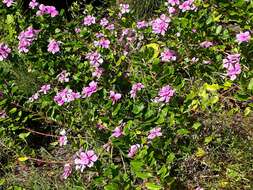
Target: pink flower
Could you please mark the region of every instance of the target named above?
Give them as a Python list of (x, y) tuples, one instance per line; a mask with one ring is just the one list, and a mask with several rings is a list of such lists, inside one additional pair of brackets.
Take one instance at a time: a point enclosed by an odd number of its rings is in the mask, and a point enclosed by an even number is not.
[(94, 164), (94, 162), (96, 162), (98, 158), (94, 151), (93, 150), (89, 150), (85, 152), (81, 152), (76, 156), (78, 156), (74, 161), (74, 162), (76, 166), (76, 170), (79, 170), (79, 168), (82, 173), (83, 171), (86, 167), (90, 167), (89, 168), (93, 166)]
[(70, 73), (65, 70), (64, 70), (58, 75), (57, 76), (58, 81), (62, 83), (67, 82), (69, 82), (69, 79)]
[(199, 187), (198, 187), (194, 190), (205, 190), (203, 188)]
[(35, 9), (39, 4), (39, 3), (35, 1), (37, 0), (32, 0), (31, 2), (30, 0), (29, 6), (31, 9)]
[(104, 69), (103, 68), (95, 67), (95, 71), (93, 72), (92, 73), (92, 77), (97, 77), (99, 79), (104, 71)]
[(89, 59), (92, 66), (97, 67), (99, 67), (103, 62), (103, 60), (100, 54), (96, 51), (94, 52), (89, 53), (86, 55), (86, 59)]
[(48, 50), (47, 48), (48, 52), (52, 52), (50, 53), (54, 54), (60, 51), (60, 42), (53, 39), (51, 40), (50, 41), (48, 45)]
[(136, 93), (145, 87), (144, 86), (142, 83), (137, 83), (133, 85), (131, 91), (130, 90), (131, 98), (135, 98), (136, 97)]
[(120, 4), (120, 8), (121, 14), (129, 13), (130, 12), (129, 5), (130, 4)]
[(101, 38), (97, 44), (97, 45), (102, 47), (103, 48), (109, 48), (110, 42), (109, 40), (105, 38)]
[(137, 22), (137, 28), (140, 29), (144, 28), (148, 26), (148, 23), (145, 21), (141, 21)]
[(202, 41), (204, 42), (200, 43), (200, 46), (203, 48), (207, 48), (213, 46), (213, 42), (207, 41)]
[(59, 145), (62, 146), (66, 145), (68, 141), (67, 142), (67, 137), (65, 136), (60, 136), (58, 142), (59, 140)]
[(153, 139), (157, 137), (162, 136), (161, 129), (160, 127), (156, 127), (158, 128), (154, 128), (149, 131), (148, 139), (152, 140)]
[(103, 124), (99, 123), (95, 126), (100, 130), (106, 129), (106, 128)]
[(58, 141), (60, 146), (62, 146), (66, 145), (68, 141), (67, 140), (66, 132), (64, 128), (60, 133), (61, 136), (59, 137)]
[(91, 81), (93, 82), (90, 82), (88, 87), (84, 87), (82, 91), (82, 95), (85, 97), (90, 97), (91, 95), (97, 91), (97, 82)]
[(52, 18), (53, 17), (54, 17), (58, 15), (59, 14), (55, 7), (53, 6), (46, 6), (46, 10), (47, 14), (50, 14)]
[(89, 26), (96, 23), (96, 18), (93, 16), (90, 15), (86, 16), (83, 20), (83, 25), (88, 26)]
[(114, 104), (119, 100), (121, 99), (122, 95), (119, 93), (113, 92), (115, 91), (110, 91), (110, 99), (112, 100), (112, 104)]
[(3, 3), (6, 4), (7, 7), (9, 7), (13, 5), (14, 1), (12, 0), (3, 0)]
[(153, 33), (158, 34), (165, 35), (166, 30), (167, 31), (169, 24), (170, 20), (171, 19), (167, 17), (163, 14), (159, 17), (161, 18), (158, 18), (151, 22), (152, 26)]
[(8, 56), (11, 52), (11, 49), (8, 47), (9, 46), (3, 43), (0, 43), (0, 61), (2, 61), (8, 57)]
[(51, 85), (49, 84), (47, 85), (43, 85), (40, 90), (39, 92), (43, 92), (43, 94), (47, 94), (47, 92), (51, 89)]
[(180, 1), (178, 0), (168, 0), (168, 3), (173, 6), (181, 4), (180, 3)]
[(223, 67), (227, 69), (227, 76), (229, 76), (231, 80), (235, 80), (238, 74), (239, 75), (241, 73), (240, 58), (240, 54), (232, 54), (228, 55), (224, 60), (223, 58)]
[(116, 127), (113, 131), (112, 136), (118, 138), (123, 135), (123, 132), (121, 127)]
[(193, 5), (194, 0), (188, 0), (184, 2), (179, 6), (179, 9), (183, 10), (181, 11), (184, 12), (190, 10), (195, 10), (196, 9), (195, 5)]
[(111, 24), (107, 25), (106, 29), (107, 29), (111, 31), (115, 29), (115, 28), (114, 24)]
[(34, 27), (28, 27), (26, 30), (21, 32), (18, 37), (19, 41), (19, 45), (18, 46), (19, 52), (22, 52), (27, 53), (29, 51), (28, 47), (32, 45), (32, 42), (37, 38), (37, 34), (41, 31), (40, 30), (36, 30), (32, 28)]
[(7, 117), (7, 115), (5, 110), (0, 110), (0, 119), (3, 119)]
[(45, 6), (44, 4), (40, 4), (39, 7), (39, 9), (36, 14), (37, 16), (41, 16), (47, 14), (51, 16), (52, 17), (54, 17), (58, 15), (59, 13), (54, 6)]
[(75, 100), (76, 99), (80, 98), (81, 97), (79, 93), (78, 92), (74, 92), (70, 89), (68, 88), (63, 89), (62, 91), (58, 92), (54, 98), (54, 101), (60, 106), (61, 106), (65, 103), (67, 103)]
[(40, 93), (36, 93), (34, 94), (29, 98), (29, 102), (33, 102), (38, 99), (40, 95), (38, 94)]
[(66, 180), (70, 175), (72, 171), (72, 168), (70, 164), (65, 164), (64, 167), (64, 171), (61, 177), (62, 179)]
[(96, 38), (100, 38), (104, 37), (104, 34), (102, 33), (97, 33), (95, 34)]
[(140, 147), (140, 145), (138, 144), (134, 144), (136, 145), (132, 145), (129, 150), (128, 155), (129, 158), (133, 158), (136, 154), (138, 150)]
[(170, 101), (171, 97), (173, 97), (173, 96), (175, 92), (169, 85), (165, 85), (167, 86), (162, 87), (159, 92), (159, 96), (155, 98), (155, 102), (164, 102), (166, 103)]
[(173, 7), (169, 7), (168, 10), (169, 14), (171, 14), (171, 15), (176, 13), (177, 12), (175, 8)]
[(242, 32), (236, 35), (236, 41), (239, 43), (245, 42), (249, 42), (251, 38), (249, 31), (245, 31), (247, 32)]
[(104, 27), (108, 25), (109, 23), (109, 21), (105, 18), (104, 18), (100, 20), (100, 25)]
[(169, 49), (165, 49), (164, 52), (161, 53), (161, 57), (163, 62), (175, 61), (176, 60), (176, 56), (175, 52)]
[(75, 28), (75, 32), (78, 33), (82, 32), (81, 31), (81, 29), (79, 28)]
[(108, 152), (109, 152), (111, 148), (111, 143), (110, 142), (105, 144), (104, 143), (103, 148)]

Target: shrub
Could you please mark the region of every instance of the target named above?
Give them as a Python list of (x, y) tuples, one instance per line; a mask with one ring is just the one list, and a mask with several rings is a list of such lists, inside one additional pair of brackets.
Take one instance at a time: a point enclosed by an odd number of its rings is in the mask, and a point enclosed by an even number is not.
[[(0, 31), (1, 35), (0, 44), (0, 136), (1, 156), (0, 183), (4, 188), (61, 189), (192, 189), (196, 188), (219, 189), (250, 189), (251, 172), (249, 160), (252, 137), (249, 126), (252, 121), (253, 66), (251, 55), (252, 44), (251, 35), (252, 15), (253, 3), (241, 0), (236, 1), (170, 1), (161, 4), (149, 20), (137, 20), (133, 10), (128, 4), (122, 4), (96, 12), (91, 5), (85, 6), (85, 15), (78, 11), (79, 5), (75, 3), (72, 8), (74, 20), (68, 21), (63, 12), (52, 6), (37, 6), (30, 8), (24, 17), (18, 2), (4, 1), (0, 5)], [(231, 157), (232, 161), (224, 159), (223, 155)], [(146, 14), (146, 10), (139, 15)]]

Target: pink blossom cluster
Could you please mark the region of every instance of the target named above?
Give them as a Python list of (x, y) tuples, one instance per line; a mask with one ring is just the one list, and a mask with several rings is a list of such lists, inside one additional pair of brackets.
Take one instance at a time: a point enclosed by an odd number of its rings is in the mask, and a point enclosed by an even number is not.
[(110, 22), (106, 19), (108, 18), (102, 18), (100, 21), (100, 25), (104, 27), (106, 27), (109, 23)]
[(3, 3), (8, 7), (12, 6), (14, 2), (14, 0), (3, 0)]
[(123, 134), (122, 128), (123, 127), (120, 126), (116, 127), (113, 131), (112, 136), (118, 138), (122, 136)]
[(138, 21), (137, 24), (137, 28), (140, 29), (146, 28), (148, 25), (149, 24), (145, 21)]
[(186, 1), (185, 1), (181, 4), (179, 6), (179, 10), (180, 8), (182, 12), (188, 11), (191, 10), (196, 10), (196, 6), (194, 4), (194, 0), (188, 0)]
[(164, 102), (166, 103), (170, 101), (171, 97), (173, 97), (175, 92), (169, 85), (167, 85), (163, 87), (160, 89), (158, 96), (159, 94), (159, 96), (155, 98), (155, 102)]
[(35, 9), (39, 4), (36, 0), (33, 0), (29, 2), (29, 6), (31, 9)]
[(88, 87), (84, 87), (82, 91), (82, 94), (84, 98), (89, 97), (94, 93), (97, 91), (97, 82), (93, 81), (91, 82), (90, 82)]
[(242, 32), (236, 35), (236, 41), (239, 43), (245, 42), (249, 42), (251, 38), (250, 32), (248, 31), (244, 32)]
[(50, 53), (54, 54), (60, 51), (60, 42), (55, 40), (56, 39), (53, 39), (49, 41), (48, 47), (47, 51), (48, 49), (48, 52), (52, 52)]
[(86, 55), (86, 59), (88, 59), (90, 61), (91, 65), (95, 67), (99, 67), (103, 62), (103, 60), (101, 54), (96, 51), (95, 52), (91, 52)]
[(61, 106), (65, 103), (66, 103), (76, 100), (74, 99), (79, 99), (81, 96), (79, 92), (74, 92), (72, 89), (66, 88), (56, 94), (56, 96), (54, 96), (54, 101), (60, 106)]
[(136, 154), (139, 148), (140, 148), (140, 144), (135, 144), (131, 146), (128, 152), (128, 156), (129, 158), (133, 158)]
[(120, 4), (120, 10), (121, 14), (129, 13), (130, 12), (129, 5), (130, 4)]
[(177, 57), (176, 58), (176, 54), (173, 50), (167, 49), (165, 49), (161, 54), (161, 60), (164, 62), (175, 61)]
[(213, 42), (209, 41), (204, 41), (200, 43), (200, 47), (204, 48), (208, 48), (212, 46), (213, 46)]
[(26, 29), (26, 30), (21, 32), (18, 37), (19, 41), (19, 45), (18, 46), (19, 52), (22, 52), (27, 53), (29, 50), (29, 46), (31, 46), (33, 41), (36, 40), (37, 36), (40, 31), (41, 30), (36, 30), (31, 26)]
[(89, 26), (96, 23), (96, 18), (93, 16), (90, 15), (86, 16), (83, 20), (83, 25), (88, 26)]
[(110, 44), (110, 41), (109, 40), (105, 38), (102, 38), (98, 41), (94, 41), (94, 45), (99, 47), (106, 48), (108, 49)]
[(99, 79), (102, 75), (104, 71), (104, 69), (103, 68), (95, 67), (94, 66), (94, 71), (92, 73), (92, 77), (97, 77)]
[(115, 29), (115, 28), (114, 24), (108, 24), (106, 27), (106, 29), (111, 31)]
[(194, 0), (187, 0), (181, 3), (180, 0), (168, 0), (168, 5), (169, 3), (168, 10), (170, 14), (175, 14), (177, 12), (176, 7), (177, 5), (179, 9), (183, 12), (191, 10), (196, 10), (196, 6), (194, 4)]
[(148, 139), (152, 140), (153, 139), (157, 137), (158, 137), (162, 136), (161, 129), (160, 127), (158, 127), (151, 129), (149, 132)]
[(58, 15), (59, 15), (59, 13), (54, 6), (47, 6), (43, 4), (40, 4), (39, 7), (39, 9), (36, 14), (38, 16), (47, 15), (45, 14), (52, 16), (50, 17), (54, 17)]
[(0, 44), (0, 61), (2, 61), (7, 58), (10, 53), (11, 53), (11, 49), (9, 48), (7, 44), (1, 43)]
[(65, 180), (69, 177), (72, 172), (72, 168), (70, 164), (68, 163), (64, 165), (64, 169), (63, 173), (61, 177), (61, 179)]
[(7, 117), (7, 115), (5, 110), (0, 110), (0, 119), (3, 119)]
[(169, 26), (170, 21), (171, 21), (169, 17), (168, 17), (164, 14), (163, 14), (160, 16), (161, 17), (154, 20), (151, 22), (152, 26), (153, 33), (158, 34), (165, 35), (166, 32)]
[(29, 98), (29, 102), (33, 102), (39, 98), (40, 97), (40, 93), (43, 93), (44, 95), (48, 93), (51, 88), (51, 85), (49, 84), (44, 84), (46, 85), (41, 86), (40, 90), (35, 93)]
[(230, 54), (224, 59), (223, 60), (223, 67), (227, 69), (227, 76), (229, 76), (231, 80), (235, 80), (238, 74), (239, 75), (241, 73), (240, 58), (240, 54)]
[(59, 82), (64, 83), (65, 82), (69, 82), (69, 79), (70, 73), (65, 70), (64, 70), (58, 75), (57, 75), (56, 79), (57, 78)]
[(85, 152), (80, 152), (77, 154), (77, 158), (74, 161), (74, 162), (76, 166), (76, 170), (80, 170), (82, 173), (83, 171), (86, 167), (90, 167), (89, 168), (93, 166), (96, 161), (97, 161), (98, 157), (94, 151), (93, 150), (89, 150)]
[(130, 92), (131, 98), (135, 98), (137, 93), (137, 92), (144, 88), (144, 85), (141, 83), (136, 83), (135, 85), (134, 83)]
[(119, 93), (113, 92), (115, 91), (110, 91), (110, 99), (112, 100), (112, 104), (114, 104), (121, 99), (122, 95)]
[(60, 132), (60, 136), (61, 135), (58, 139), (59, 145), (62, 146), (66, 145), (68, 141), (67, 139), (66, 132), (64, 129)]

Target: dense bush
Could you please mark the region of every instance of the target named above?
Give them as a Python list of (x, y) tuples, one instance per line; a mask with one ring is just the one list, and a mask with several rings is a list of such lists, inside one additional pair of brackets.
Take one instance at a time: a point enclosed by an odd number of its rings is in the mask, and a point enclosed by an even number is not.
[(108, 190), (121, 189), (235, 189), (251, 189), (252, 173), (252, 116), (253, 70), (251, 30), (253, 22), (253, 2), (241, 0), (234, 1), (170, 0), (157, 4), (158, 8), (149, 20), (137, 20), (145, 11), (134, 11), (136, 3), (130, 2), (133, 7), (123, 3), (106, 9), (95, 9), (90, 5), (86, 5), (83, 13), (79, 11), (80, 4), (74, 3), (71, 9), (73, 18), (70, 22), (63, 13), (52, 6), (42, 5), (33, 0), (25, 16), (18, 3), (10, 0), (4, 0), (0, 4), (0, 70), (1, 74), (0, 83), (0, 186), (11, 189), (104, 189)]

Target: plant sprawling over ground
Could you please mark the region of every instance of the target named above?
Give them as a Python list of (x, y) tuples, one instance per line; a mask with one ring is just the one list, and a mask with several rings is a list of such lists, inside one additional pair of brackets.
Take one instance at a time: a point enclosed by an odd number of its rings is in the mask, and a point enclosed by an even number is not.
[(106, 9), (95, 9), (90, 5), (83, 5), (79, 2), (72, 4), (71, 10), (72, 20), (66, 19), (63, 11), (58, 10), (53, 6), (45, 5), (33, 0), (29, 4), (29, 9), (24, 12), (21, 8), (20, 2), (12, 0), (3, 0), (0, 4), (0, 137), (0, 185), (7, 189), (103, 189), (109, 190), (128, 189), (251, 189), (253, 180), (252, 157), (253, 58), (252, 54), (253, 42), (251, 37), (253, 22), (253, 2), (242, 0), (227, 1), (223, 0), (174, 0), (160, 1), (146, 0), (142, 7), (140, 1), (119, 2)]

